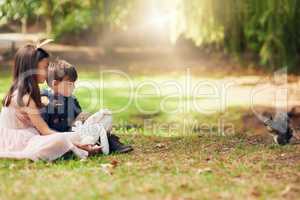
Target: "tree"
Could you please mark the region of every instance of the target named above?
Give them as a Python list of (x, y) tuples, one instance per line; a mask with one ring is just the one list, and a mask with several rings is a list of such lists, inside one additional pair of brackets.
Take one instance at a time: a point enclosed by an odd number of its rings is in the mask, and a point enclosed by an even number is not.
[[(287, 66), (291, 68), (295, 67), (297, 62), (299, 62), (299, 50), (300, 44), (299, 39), (300, 33), (299, 29), (300, 7), (300, 1), (296, 0), (225, 0), (192, 0), (186, 1), (182, 0), (178, 0), (179, 4), (177, 14), (181, 17), (177, 17), (177, 23), (175, 23), (178, 29), (174, 28), (175, 31), (179, 29), (180, 33), (174, 34), (178, 37), (182, 35), (195, 41), (197, 45), (217, 43), (222, 45), (230, 52), (239, 55), (246, 51), (251, 51), (260, 56), (260, 63), (273, 69), (277, 67)], [(179, 27), (184, 26), (184, 29)]]
[(14, 20), (16, 21), (20, 21), (21, 23), (21, 29), (22, 33), (26, 33), (27, 31), (27, 25), (28, 19), (35, 16), (35, 10), (36, 10), (38, 6), (38, 2), (33, 0), (20, 1), (16, 0), (6, 0), (1, 6), (1, 19), (5, 18), (6, 21)]

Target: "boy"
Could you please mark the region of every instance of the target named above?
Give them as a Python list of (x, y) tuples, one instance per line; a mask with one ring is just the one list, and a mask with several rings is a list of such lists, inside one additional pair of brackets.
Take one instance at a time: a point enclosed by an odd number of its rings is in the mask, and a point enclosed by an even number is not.
[[(72, 130), (72, 125), (77, 121), (81, 121), (83, 122), (89, 119), (89, 114), (82, 112), (81, 106), (76, 98), (72, 94), (75, 87), (75, 83), (78, 77), (77, 72), (74, 66), (70, 64), (63, 60), (59, 60), (54, 62), (49, 65), (47, 83), (50, 89), (42, 92), (42, 101), (45, 105), (45, 108), (43, 108), (41, 114), (43, 118), (47, 123), (50, 128), (59, 132), (66, 132)], [(111, 114), (109, 110), (104, 110), (101, 123), (107, 131), (107, 135), (109, 146), (109, 151), (117, 153), (126, 153), (132, 151), (133, 149), (131, 146), (122, 144), (117, 136), (111, 133)]]

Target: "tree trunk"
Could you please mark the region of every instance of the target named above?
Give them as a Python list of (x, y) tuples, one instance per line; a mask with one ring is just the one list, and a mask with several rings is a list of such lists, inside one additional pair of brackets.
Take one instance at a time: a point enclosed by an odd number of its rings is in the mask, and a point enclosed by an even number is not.
[(46, 20), (46, 32), (48, 35), (51, 34), (52, 30), (52, 22), (51, 17), (47, 17)]
[(21, 20), (21, 32), (23, 33), (27, 33), (27, 17), (23, 17)]

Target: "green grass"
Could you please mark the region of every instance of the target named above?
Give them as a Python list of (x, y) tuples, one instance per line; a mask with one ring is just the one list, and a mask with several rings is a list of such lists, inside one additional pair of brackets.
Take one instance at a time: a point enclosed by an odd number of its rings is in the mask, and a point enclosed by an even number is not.
[[(114, 155), (93, 157), (84, 162), (77, 159), (65, 160), (59, 160), (51, 163), (26, 161), (0, 160), (0, 199), (124, 199), (286, 199), (297, 199), (300, 194), (299, 183), (300, 168), (299, 145), (292, 145), (281, 147), (277, 146), (260, 136), (254, 137), (244, 132), (241, 117), (246, 108), (240, 107), (230, 107), (224, 112), (219, 111), (209, 115), (199, 113), (185, 107), (192, 98), (188, 95), (182, 94), (180, 103), (176, 97), (168, 98), (165, 105), (169, 111), (181, 106), (181, 111), (176, 113), (169, 113), (159, 109), (161, 101), (172, 91), (166, 88), (161, 88), (161, 95), (155, 94), (155, 90), (150, 87), (145, 87), (138, 92), (139, 96), (123, 112), (114, 112), (115, 124), (120, 125), (116, 131), (124, 142), (132, 144), (136, 148), (134, 152), (124, 155)], [(76, 94), (84, 109), (93, 112), (103, 106), (115, 111), (125, 106), (130, 98), (129, 89), (124, 80), (111, 77), (104, 77), (104, 87), (92, 89), (92, 101), (87, 98), (90, 94), (85, 88), (76, 89)], [(220, 118), (224, 119), (227, 124), (234, 124), (235, 134), (222, 136), (217, 127)], [(86, 73), (80, 73), (81, 83), (85, 81), (99, 85), (98, 75)], [(0, 97), (2, 98), (9, 85), (9, 75), (0, 75)], [(117, 166), (109, 174), (102, 170), (101, 164), (117, 162)], [(150, 79), (149, 77), (134, 76), (133, 79), (135, 92), (142, 81)], [(194, 126), (204, 123), (212, 126), (212, 131), (200, 129)], [(160, 82), (164, 80), (179, 77), (160, 77), (151, 77), (152, 81)], [(126, 129), (125, 124), (134, 124), (140, 128)], [(146, 113), (140, 112), (139, 108), (153, 112)], [(200, 98), (196, 100), (200, 102), (206, 98)], [(152, 123), (145, 125), (145, 120)]]
[[(297, 146), (279, 147), (274, 148), (269, 145), (249, 143), (246, 138), (205, 137), (163, 137), (145, 136), (136, 134), (122, 136), (135, 146), (135, 152), (127, 155), (121, 155), (101, 156), (93, 158), (84, 163), (78, 160), (60, 161), (52, 163), (3, 160), (0, 163), (1, 190), (0, 199), (30, 199), (34, 196), (38, 199), (85, 199), (161, 199), (165, 198), (218, 199), (241, 199), (248, 198), (271, 199), (297, 196), (298, 192), (292, 190), (287, 194), (282, 194), (286, 187), (291, 185), (297, 186), (299, 180), (296, 175), (299, 171), (299, 164), (290, 163), (289, 158), (300, 150)], [(101, 170), (101, 164), (114, 162), (118, 162), (117, 167), (112, 171), (112, 175), (107, 174)], [(211, 172), (198, 173), (198, 171), (205, 168), (210, 168)], [(288, 159), (284, 160), (283, 153)], [(165, 144), (159, 148), (158, 144)]]

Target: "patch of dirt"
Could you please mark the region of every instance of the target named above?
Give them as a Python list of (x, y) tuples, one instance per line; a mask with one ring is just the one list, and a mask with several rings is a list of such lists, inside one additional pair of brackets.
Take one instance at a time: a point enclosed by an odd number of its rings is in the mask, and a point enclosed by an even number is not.
[[(242, 117), (243, 128), (243, 132), (253, 132), (254, 135), (264, 135), (268, 132), (267, 131), (262, 121), (250, 110), (248, 110)], [(271, 107), (258, 107), (257, 109), (256, 107), (256, 112), (264, 116), (269, 117), (274, 116), (275, 112), (275, 109)]]

